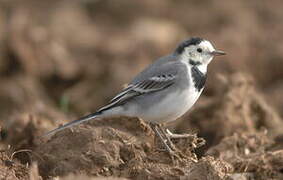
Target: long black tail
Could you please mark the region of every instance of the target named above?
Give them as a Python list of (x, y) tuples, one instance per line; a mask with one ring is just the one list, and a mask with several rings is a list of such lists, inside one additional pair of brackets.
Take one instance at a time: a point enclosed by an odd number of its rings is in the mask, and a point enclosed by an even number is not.
[(101, 112), (95, 112), (80, 118), (80, 119), (75, 120), (65, 124), (64, 125), (50, 131), (44, 134), (43, 136), (47, 136), (55, 133), (62, 130), (73, 126), (81, 123), (95, 118), (99, 116), (100, 114), (101, 116)]

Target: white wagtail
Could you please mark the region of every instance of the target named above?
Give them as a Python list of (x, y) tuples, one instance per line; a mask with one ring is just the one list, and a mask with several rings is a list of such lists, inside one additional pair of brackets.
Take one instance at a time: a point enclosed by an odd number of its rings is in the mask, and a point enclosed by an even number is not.
[(187, 40), (179, 44), (175, 51), (167, 56), (160, 58), (140, 73), (116, 96), (108, 104), (97, 111), (81, 118), (65, 124), (47, 133), (47, 135), (51, 134), (83, 122), (99, 117), (127, 116), (132, 117), (138, 117), (150, 123), (154, 131), (161, 140), (166, 148), (169, 152), (173, 151), (172, 142), (170, 146), (167, 141), (170, 141), (161, 127), (160, 124), (176, 120), (178, 118), (190, 109), (199, 97), (204, 87), (207, 75), (207, 67), (213, 58), (215, 56), (224, 55), (224, 51), (215, 50), (210, 42), (201, 38), (196, 37)]

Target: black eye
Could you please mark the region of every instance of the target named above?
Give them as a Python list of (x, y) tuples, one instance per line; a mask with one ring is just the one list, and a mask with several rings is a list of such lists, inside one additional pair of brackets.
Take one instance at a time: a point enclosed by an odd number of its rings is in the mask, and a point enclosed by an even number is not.
[(203, 50), (201, 48), (197, 48), (197, 50), (200, 54)]

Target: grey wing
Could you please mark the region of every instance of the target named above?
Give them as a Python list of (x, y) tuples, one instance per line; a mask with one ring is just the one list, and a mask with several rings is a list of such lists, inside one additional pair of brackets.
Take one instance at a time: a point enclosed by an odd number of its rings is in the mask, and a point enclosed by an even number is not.
[(180, 62), (176, 61), (174, 56), (167, 56), (162, 58), (161, 58), (147, 68), (136, 76), (129, 85), (125, 88), (116, 96), (111, 100), (109, 104), (99, 109), (99, 112), (109, 109), (113, 107), (121, 105), (126, 102), (132, 98), (145, 94), (163, 90), (171, 86), (175, 83), (177, 78), (179, 78), (179, 72), (182, 68)]
[(116, 106), (122, 105), (124, 103), (128, 100), (134, 97), (139, 96), (143, 94), (150, 93), (157, 91), (159, 91), (165, 89), (174, 84), (174, 80), (176, 79), (176, 75), (170, 74), (164, 74), (162, 75), (154, 76), (148, 79), (133, 84), (129, 84), (125, 89), (111, 100), (109, 104), (101, 108), (98, 112), (100, 112)]

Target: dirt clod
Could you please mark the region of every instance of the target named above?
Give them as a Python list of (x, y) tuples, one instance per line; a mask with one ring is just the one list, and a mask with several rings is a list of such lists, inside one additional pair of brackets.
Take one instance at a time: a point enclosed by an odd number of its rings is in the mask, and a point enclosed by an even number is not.
[(14, 159), (11, 159), (7, 151), (3, 150), (1, 150), (0, 155), (0, 179), (15, 180), (27, 180), (29, 179), (28, 168)]
[(230, 163), (234, 169), (234, 172), (241, 173), (248, 173), (257, 179), (283, 179), (283, 173), (281, 172), (283, 167), (283, 150), (275, 151), (271, 150), (273, 146), (277, 146), (266, 134), (262, 133), (255, 133), (257, 134), (249, 133), (244, 134), (234, 134), (233, 136), (225, 138), (217, 145), (209, 149), (207, 153), (208, 154), (225, 161)]
[(52, 137), (47, 142), (40, 145), (36, 152), (44, 160), (39, 162), (39, 167), (40, 171), (43, 176), (59, 176), (66, 175), (70, 173), (84, 173), (89, 175), (112, 176), (119, 176), (131, 178), (135, 177), (138, 179), (148, 179), (160, 177), (170, 177), (175, 178), (178, 176), (188, 174), (187, 168), (195, 161), (195, 155), (191, 144), (196, 144), (196, 142), (201, 142), (196, 136), (192, 136), (191, 141), (181, 141), (177, 143), (177, 147), (179, 146), (188, 147), (189, 151), (184, 148), (183, 154), (185, 158), (180, 162), (176, 162), (175, 166), (167, 153), (159, 150), (161, 148), (159, 143), (155, 143), (155, 137), (150, 127), (142, 121), (138, 119), (122, 117), (120, 118), (106, 119), (96, 120), (91, 123), (70, 129), (65, 130), (56, 134)]

